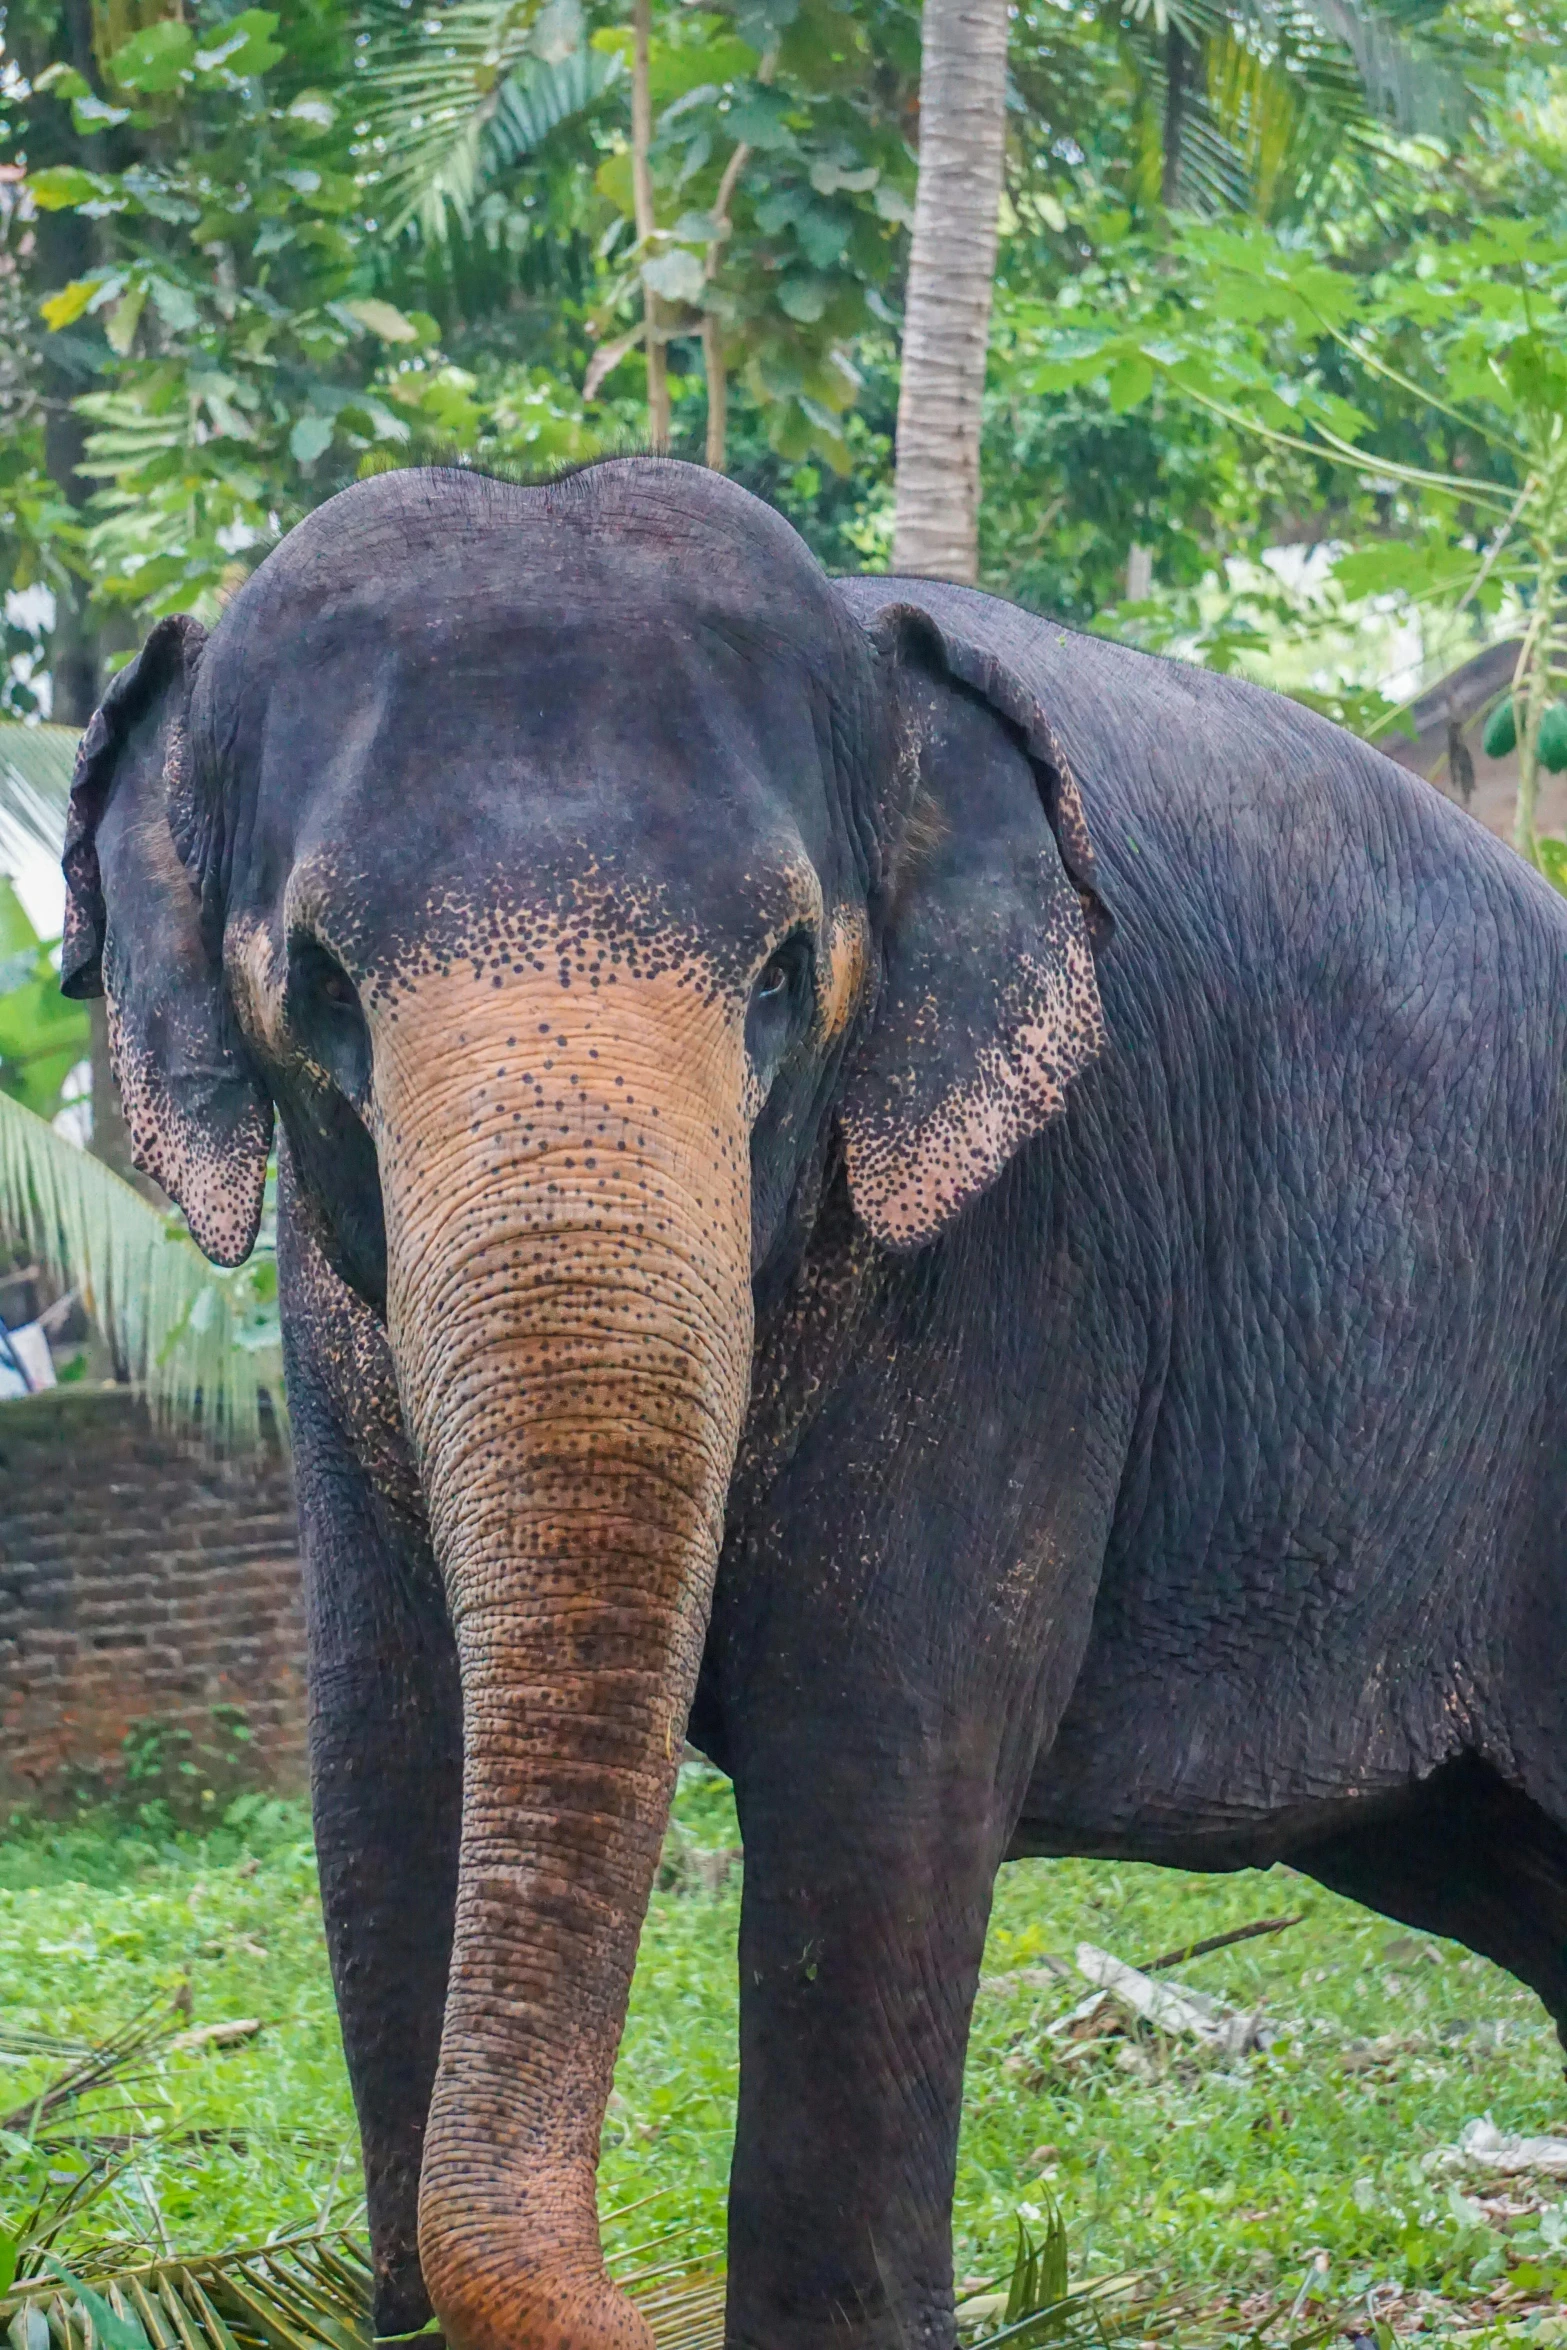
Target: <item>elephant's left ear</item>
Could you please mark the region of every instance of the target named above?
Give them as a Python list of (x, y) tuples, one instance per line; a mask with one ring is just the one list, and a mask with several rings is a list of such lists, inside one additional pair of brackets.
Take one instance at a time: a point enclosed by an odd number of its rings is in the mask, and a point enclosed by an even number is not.
[(137, 1164), (179, 1203), (204, 1254), (221, 1265), (238, 1265), (250, 1251), (259, 1225), (273, 1121), (272, 1103), (246, 1061), (222, 980), (214, 827), (196, 784), (188, 734), (189, 698), (205, 636), (198, 622), (182, 615), (157, 624), (138, 657), (115, 677), (84, 733), (78, 755), (63, 859), (68, 894), (60, 982), (66, 996), (107, 998), (111, 1052)]
[(879, 997), (840, 1102), (849, 1183), (856, 1210), (883, 1244), (904, 1249), (923, 1245), (996, 1178), (1018, 1148), (1064, 1110), (1069, 1083), (1102, 1049), (1106, 1035), (1093, 955), (1110, 933), (1080, 798), (1042, 710), (1019, 678), (977, 647), (956, 642), (915, 606), (896, 605), (880, 612), (871, 633), (886, 690), (893, 700), (899, 766), (883, 831), (888, 873), (882, 924), (884, 969)]

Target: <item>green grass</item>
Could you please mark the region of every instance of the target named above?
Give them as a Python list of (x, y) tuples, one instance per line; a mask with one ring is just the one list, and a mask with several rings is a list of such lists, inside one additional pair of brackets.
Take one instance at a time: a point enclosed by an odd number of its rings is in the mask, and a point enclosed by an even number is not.
[[(1285, 1871), (1209, 1878), (1105, 1864), (1025, 1863), (1002, 1872), (971, 2051), (957, 2199), (957, 2273), (976, 2284), (1010, 2265), (1017, 2221), (1065, 2210), (1074, 2275), (1143, 2265), (1252, 2317), (1279, 2298), (1363, 2313), (1368, 2288), (1399, 2324), (1476, 2322), (1508, 2290), (1512, 2329), (1556, 2339), (1552, 2290), (1567, 2298), (1567, 2205), (1561, 2188), (1460, 2189), (1427, 2160), (1476, 2115), (1528, 2134), (1567, 2130), (1561, 2053), (1537, 2000), (1457, 1946), (1403, 1931)], [(113, 2184), (76, 2223), (95, 2246), (114, 2236), (194, 2252), (259, 2238), (285, 2226), (356, 2219), (361, 2189), (304, 1813), (250, 1798), (205, 1837), (151, 1827), (16, 1825), (0, 1846), (0, 2016), (5, 2032), (92, 2039), (188, 1982), (192, 2026), (257, 2016), (263, 2030), (234, 2048), (159, 2049), (138, 2075), (83, 2107), (68, 2128), (135, 2139)], [(736, 2076), (734, 1950), (740, 1879), (704, 1858), (737, 1842), (727, 1789), (709, 1775), (686, 1773), (664, 1883), (653, 1900), (604, 2141), (605, 2210), (659, 2200), (619, 2225), (626, 2241), (681, 2223), (720, 2245)], [(1251, 1919), (1303, 1911), (1298, 1927), (1176, 1968), (1175, 1979), (1266, 2017), (1279, 2034), (1268, 2051), (1226, 2060), (1172, 2042), (1108, 2040), (1063, 2068), (1043, 2029), (1087, 1988), (1044, 1971), (1088, 1940), (1134, 1963)], [(94, 2149), (35, 2145), (20, 2112), (59, 2063), (0, 2055), (0, 2108), (16, 2116), (0, 2143), (0, 2212), (13, 2221), (49, 2182), (57, 2195)]]

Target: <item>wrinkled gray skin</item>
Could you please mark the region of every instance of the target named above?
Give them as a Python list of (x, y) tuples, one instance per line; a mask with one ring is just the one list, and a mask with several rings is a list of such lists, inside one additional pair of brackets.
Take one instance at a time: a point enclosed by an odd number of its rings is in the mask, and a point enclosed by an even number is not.
[(86, 746), (72, 825), (67, 985), (108, 985), (138, 1146), (220, 1257), (247, 1246), (274, 1103), (282, 1120), (284, 1309), (307, 1571), (316, 1817), (332, 1960), (365, 2148), (383, 2332), (438, 2316), (460, 2350), (641, 2342), (598, 2262), (591, 2189), (603, 2102), (682, 1727), (734, 1778), (746, 1847), (728, 2337), (738, 2350), (951, 2344), (950, 2208), (966, 2033), (996, 1866), (1016, 1853), (1094, 1853), (1221, 1869), (1283, 1858), (1399, 1919), (1466, 1939), (1567, 2013), (1567, 1789), (1562, 1738), (1567, 905), (1437, 794), (1303, 710), (1251, 688), (1085, 639), (968, 591), (897, 579), (826, 582), (786, 526), (715, 476), (638, 460), (532, 492), (450, 475), (387, 476), (312, 516), (236, 599), (212, 639), (167, 626), (112, 695)]

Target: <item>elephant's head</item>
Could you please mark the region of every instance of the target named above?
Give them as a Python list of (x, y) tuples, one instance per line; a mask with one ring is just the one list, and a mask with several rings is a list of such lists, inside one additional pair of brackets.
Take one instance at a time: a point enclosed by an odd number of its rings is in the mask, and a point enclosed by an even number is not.
[(318, 1241), (342, 1277), (384, 1316), (458, 1642), (464, 1701), (464, 1817), (448, 2011), (423, 2173), (419, 2240), (431, 2299), (460, 2350), (642, 2342), (643, 2325), (605, 2280), (594, 2209), (600, 2124), (701, 1647), (750, 1370), (754, 1280), (779, 1278), (809, 1221), (836, 1126), (858, 1212), (889, 1248), (927, 1244), (1048, 1118), (1100, 1041), (1090, 854), (1075, 793), (1022, 689), (958, 656), (918, 613), (895, 609), (867, 634), (784, 522), (716, 475), (632, 459), (529, 490), (453, 470), (389, 474), (344, 493), (300, 526), (233, 600), (214, 632), (166, 620), (112, 687), (82, 746), (68, 850), (67, 990), (104, 990), (134, 1144), (212, 1257), (237, 1262), (254, 1239), (275, 1103)]

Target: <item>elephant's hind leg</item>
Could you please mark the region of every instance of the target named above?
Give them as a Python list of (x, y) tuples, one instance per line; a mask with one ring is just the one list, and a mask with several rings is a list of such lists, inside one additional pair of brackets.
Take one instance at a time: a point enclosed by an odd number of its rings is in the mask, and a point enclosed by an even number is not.
[(1416, 1785), (1397, 1806), (1378, 1806), (1377, 1815), (1288, 1854), (1292, 1863), (1328, 1887), (1415, 1928), (1451, 1937), (1501, 1966), (1538, 1993), (1567, 2045), (1567, 1831), (1528, 1796), (1511, 1787), (1477, 1756), (1466, 1753)]

